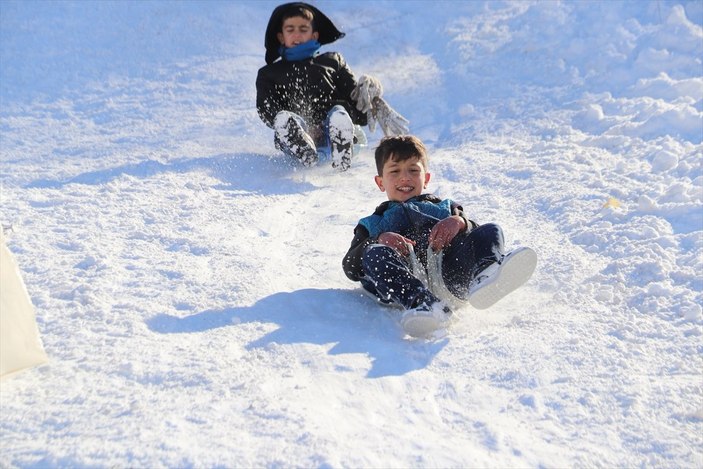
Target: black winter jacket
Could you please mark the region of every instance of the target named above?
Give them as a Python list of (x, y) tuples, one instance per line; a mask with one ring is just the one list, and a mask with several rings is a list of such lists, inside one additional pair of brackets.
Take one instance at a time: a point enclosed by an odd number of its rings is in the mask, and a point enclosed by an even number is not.
[(298, 114), (310, 125), (318, 128), (322, 126), (330, 109), (339, 104), (345, 107), (355, 125), (367, 125), (366, 115), (356, 109), (355, 102), (350, 96), (356, 85), (356, 79), (340, 53), (328, 52), (300, 61), (287, 61), (282, 59), (263, 67), (259, 70), (256, 82), (257, 94), (257, 110), (264, 123), (271, 128), (278, 112), (285, 110)]

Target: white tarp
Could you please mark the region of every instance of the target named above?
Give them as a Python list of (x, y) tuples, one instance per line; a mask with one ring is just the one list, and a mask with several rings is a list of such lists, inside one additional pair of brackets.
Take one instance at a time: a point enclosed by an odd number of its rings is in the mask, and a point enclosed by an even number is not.
[(5, 243), (4, 236), (0, 228), (0, 379), (4, 379), (15, 372), (46, 362), (47, 358), (43, 348), (36, 322), (34, 309), (21, 276), (19, 269)]

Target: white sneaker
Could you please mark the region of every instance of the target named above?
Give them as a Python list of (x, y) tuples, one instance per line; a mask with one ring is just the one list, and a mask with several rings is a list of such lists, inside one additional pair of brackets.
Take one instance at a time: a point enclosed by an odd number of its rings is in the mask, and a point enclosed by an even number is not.
[(468, 301), (475, 309), (484, 309), (488, 308), (529, 280), (535, 269), (537, 261), (537, 256), (534, 250), (524, 247), (520, 247), (505, 255), (500, 263), (495, 263), (490, 265), (480, 273), (470, 286)]
[(344, 171), (350, 168), (353, 151), (354, 137), (354, 125), (347, 111), (341, 106), (335, 106), (339, 108), (334, 110), (330, 115), (328, 123), (328, 128), (330, 144), (330, 151), (332, 163), (332, 167)]
[(407, 310), (403, 313), (400, 319), (401, 326), (407, 334), (413, 337), (425, 337), (445, 325), (452, 314), (451, 310), (440, 301), (429, 305), (424, 303), (415, 308)]

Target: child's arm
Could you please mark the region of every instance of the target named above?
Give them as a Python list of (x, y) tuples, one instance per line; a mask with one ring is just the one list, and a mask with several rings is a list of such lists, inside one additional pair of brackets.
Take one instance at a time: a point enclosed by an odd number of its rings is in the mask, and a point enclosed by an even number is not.
[(365, 227), (359, 224), (356, 227), (354, 231), (354, 238), (348, 251), (343, 260), (343, 269), (347, 277), (351, 280), (358, 281), (364, 276), (361, 264), (361, 260), (364, 250), (368, 245), (372, 244), (377, 240), (369, 237), (369, 233)]
[(275, 96), (275, 82), (268, 77), (264, 67), (264, 69), (259, 70), (256, 81), (256, 88), (257, 92), (256, 103), (258, 114), (262, 121), (269, 127), (273, 128), (273, 124), (276, 114), (282, 109)]

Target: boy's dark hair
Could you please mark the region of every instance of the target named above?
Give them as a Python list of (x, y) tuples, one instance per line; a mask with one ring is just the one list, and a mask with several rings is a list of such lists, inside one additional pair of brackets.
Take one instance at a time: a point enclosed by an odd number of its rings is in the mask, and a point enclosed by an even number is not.
[(279, 27), (279, 32), (282, 31), (283, 24), (287, 19), (297, 17), (301, 17), (310, 22), (314, 33), (317, 29), (314, 13), (309, 9), (302, 5), (298, 4), (291, 4), (282, 11), (280, 24)]
[(375, 158), (377, 170), (379, 176), (383, 176), (383, 167), (389, 160), (398, 161), (404, 161), (413, 158), (418, 158), (426, 171), (428, 168), (428, 160), (426, 147), (419, 138), (411, 135), (405, 135), (403, 136), (392, 136), (383, 138), (379, 144), (375, 151)]
[(293, 2), (280, 5), (274, 9), (268, 23), (265, 35), (264, 43), (266, 50), (265, 59), (267, 64), (271, 64), (280, 57), (280, 42), (277, 36), (281, 31), (283, 21), (281, 18), (284, 13), (287, 14), (290, 10), (295, 11), (292, 15), (288, 15), (287, 18), (294, 16), (300, 16), (300, 12), (291, 9), (294, 7), (302, 8), (311, 12), (313, 16), (313, 30), (319, 34), (318, 42), (323, 45), (332, 43), (345, 35), (343, 32), (339, 31), (329, 18), (322, 12), (314, 6), (308, 3), (300, 2)]

